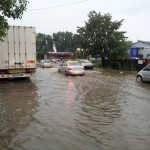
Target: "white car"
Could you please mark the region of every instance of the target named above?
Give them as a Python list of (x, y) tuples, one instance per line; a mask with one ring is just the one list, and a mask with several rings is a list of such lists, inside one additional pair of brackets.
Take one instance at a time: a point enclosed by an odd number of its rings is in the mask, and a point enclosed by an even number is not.
[(65, 74), (66, 75), (84, 75), (85, 73), (84, 68), (80, 62), (78, 61), (74, 61), (66, 60), (68, 61), (64, 61), (60, 66), (58, 70), (58, 72), (61, 72)]
[(80, 59), (79, 61), (81, 62), (83, 67), (85, 68), (83, 69), (93, 69), (93, 65), (89, 60), (85, 59)]
[(40, 61), (40, 66), (43, 68), (51, 68), (52, 66), (52, 65), (49, 59), (45, 59)]
[(136, 81), (142, 82), (140, 81), (146, 81), (150, 82), (150, 64), (148, 65), (138, 72), (136, 76)]

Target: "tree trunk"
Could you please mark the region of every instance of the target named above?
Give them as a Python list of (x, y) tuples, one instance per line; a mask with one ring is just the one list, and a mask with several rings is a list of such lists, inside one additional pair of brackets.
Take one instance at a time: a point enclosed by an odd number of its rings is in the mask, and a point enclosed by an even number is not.
[(105, 57), (101, 57), (102, 67), (105, 68), (106, 68)]

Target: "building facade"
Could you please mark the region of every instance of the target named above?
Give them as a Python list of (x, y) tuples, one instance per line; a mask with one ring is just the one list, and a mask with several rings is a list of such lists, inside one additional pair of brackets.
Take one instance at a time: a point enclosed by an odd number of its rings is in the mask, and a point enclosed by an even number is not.
[(65, 59), (69, 59), (73, 57), (73, 53), (71, 52), (46, 52), (44, 55), (44, 59), (51, 59), (51, 60), (55, 59), (60, 60)]
[(148, 41), (140, 41), (140, 40), (137, 42), (132, 44), (129, 49), (129, 53), (130, 57), (135, 57), (141, 59), (148, 59), (149, 58), (150, 60), (150, 42)]

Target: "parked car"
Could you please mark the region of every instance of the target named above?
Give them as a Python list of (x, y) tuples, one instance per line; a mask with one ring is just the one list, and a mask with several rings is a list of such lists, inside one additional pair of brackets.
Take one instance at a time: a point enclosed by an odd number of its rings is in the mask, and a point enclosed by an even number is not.
[(57, 63), (58, 61), (58, 59), (51, 59), (52, 62)]
[(69, 60), (62, 62), (62, 63), (59, 68), (58, 71), (63, 73), (67, 75), (84, 75), (85, 73), (84, 68), (81, 63), (82, 62), (76, 61)]
[(79, 61), (81, 62), (83, 67), (85, 68), (83, 69), (93, 69), (93, 65), (89, 60), (85, 59), (80, 59)]
[(149, 81), (150, 83), (150, 64), (148, 65), (138, 72), (136, 76), (136, 80), (141, 82), (142, 81)]
[(49, 59), (45, 59), (40, 61), (40, 66), (43, 68), (51, 68), (52, 66), (52, 65)]

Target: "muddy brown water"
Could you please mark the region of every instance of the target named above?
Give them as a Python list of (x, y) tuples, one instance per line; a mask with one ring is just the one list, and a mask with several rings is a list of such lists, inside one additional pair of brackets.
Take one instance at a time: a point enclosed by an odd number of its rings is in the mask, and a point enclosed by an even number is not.
[(0, 150), (111, 150), (150, 150), (150, 83), (137, 83), (135, 80), (135, 74), (121, 74), (118, 72), (111, 72), (99, 70), (86, 70), (85, 76), (66, 76), (57, 72), (57, 68), (45, 68), (47, 69), (37, 68), (37, 71), (33, 77), (29, 80), (0, 81)]

